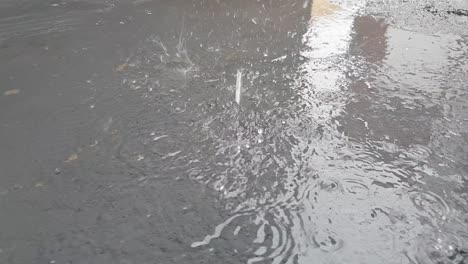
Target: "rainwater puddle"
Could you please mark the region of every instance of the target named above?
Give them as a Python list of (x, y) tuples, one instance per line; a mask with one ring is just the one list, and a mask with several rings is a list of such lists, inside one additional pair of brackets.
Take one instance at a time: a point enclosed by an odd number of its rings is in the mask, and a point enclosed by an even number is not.
[[(53, 133), (45, 129), (37, 141), (52, 154), (77, 155), (61, 158), (60, 168), (47, 187), (59, 194), (71, 189), (79, 199), (72, 199), (59, 205), (72, 213), (54, 212), (63, 219), (67, 216), (82, 216), (68, 221), (64, 233), (45, 254), (58, 263), (81, 263), (83, 254), (91, 259), (100, 254), (101, 263), (264, 263), (270, 264), (343, 263), (416, 263), (453, 264), (468, 263), (468, 77), (468, 30), (459, 26), (464, 16), (445, 18), (465, 8), (464, 3), (447, 1), (435, 5), (433, 0), (424, 4), (386, 1), (380, 7), (373, 1), (286, 0), (276, 1), (205, 1), (136, 1), (107, 10), (108, 16), (100, 16), (104, 33), (136, 36), (111, 46), (121, 59), (113, 66), (84, 85), (95, 87), (92, 107), (61, 109), (44, 120), (44, 125), (62, 125)], [(79, 28), (82, 13), (63, 13), (55, 17), (61, 24), (44, 17), (15, 17), (0, 19), (0, 41), (24, 34), (30, 37)], [(21, 86), (2, 89), (3, 100), (23, 100), (31, 92)], [(100, 96), (99, 81), (112, 88), (112, 96)], [(76, 140), (71, 143), (67, 135), (78, 129)], [(14, 192), (15, 188), (4, 188), (2, 197)], [(430, 23), (420, 24), (409, 13)], [(56, 145), (41, 140), (49, 137), (55, 139)], [(438, 22), (453, 26), (440, 29)], [(81, 229), (81, 221), (92, 223)], [(86, 147), (78, 148), (79, 142), (86, 142)]]

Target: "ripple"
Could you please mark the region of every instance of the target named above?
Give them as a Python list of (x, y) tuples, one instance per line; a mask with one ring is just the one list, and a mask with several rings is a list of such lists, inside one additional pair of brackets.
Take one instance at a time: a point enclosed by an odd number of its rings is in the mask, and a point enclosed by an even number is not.
[(333, 179), (329, 178), (331, 179), (326, 179), (321, 181), (319, 185), (322, 190), (329, 192), (340, 190), (341, 188), (340, 184), (337, 180)]
[(343, 244), (343, 240), (339, 238), (338, 237), (334, 232), (327, 230), (320, 230), (315, 233), (313, 237), (314, 244), (321, 250), (325, 252), (334, 252), (342, 248)]
[[(235, 236), (243, 241), (240, 243), (236, 243), (232, 241), (226, 241), (236, 252), (248, 254), (248, 258), (247, 263), (255, 263), (268, 260), (272, 263), (283, 263), (282, 261), (288, 260), (293, 250), (296, 243), (291, 232), (294, 228), (292, 216), (287, 211), (277, 208), (268, 213), (254, 212), (239, 213), (230, 217), (214, 228), (214, 232), (200, 241), (196, 241), (191, 244), (192, 248), (204, 247), (217, 244), (212, 241), (214, 240), (227, 237)], [(242, 223), (242, 229), (238, 228), (238, 223)]]
[(207, 235), (203, 240), (194, 242), (191, 245), (192, 248), (195, 248), (208, 245), (213, 239), (218, 238), (220, 237), (222, 232), (231, 222), (237, 218), (242, 216), (246, 214), (236, 214), (238, 215), (234, 215), (227, 219), (222, 223), (218, 225), (215, 229), (214, 233), (210, 235)]
[(443, 198), (432, 192), (417, 192), (410, 195), (410, 199), (415, 207), (421, 212), (424, 213), (423, 216), (427, 217), (429, 221), (433, 222), (437, 220), (441, 220), (445, 221), (450, 212), (450, 208)]
[(75, 11), (73, 12), (63, 12), (59, 13), (55, 12), (40, 12), (36, 14), (24, 14), (17, 16), (12, 16), (0, 19), (0, 41), (20, 37), (30, 37), (47, 35), (65, 32), (73, 30), (87, 23), (85, 16), (86, 12)]
[(343, 179), (343, 187), (345, 192), (356, 197), (356, 199), (361, 199), (359, 200), (366, 199), (370, 194), (370, 190), (368, 186), (363, 182), (357, 179), (347, 178), (348, 179)]

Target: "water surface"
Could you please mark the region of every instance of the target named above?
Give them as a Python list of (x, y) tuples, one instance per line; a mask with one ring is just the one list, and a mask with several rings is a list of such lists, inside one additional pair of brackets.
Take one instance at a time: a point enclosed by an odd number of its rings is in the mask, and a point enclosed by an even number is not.
[(34, 2), (5, 1), (0, 12), (0, 126), (0, 263), (266, 263), (468, 263), (468, 26), (466, 1), (335, 1), (319, 0), (239, 1), (205, 0), (67, 1)]

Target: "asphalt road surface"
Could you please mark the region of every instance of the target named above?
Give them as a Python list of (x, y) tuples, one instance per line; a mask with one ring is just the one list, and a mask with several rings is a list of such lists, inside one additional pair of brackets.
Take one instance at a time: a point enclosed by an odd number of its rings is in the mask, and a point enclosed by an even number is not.
[(462, 0), (126, 0), (4, 0), (0, 2), (0, 264), (284, 264), (468, 264), (468, 1)]

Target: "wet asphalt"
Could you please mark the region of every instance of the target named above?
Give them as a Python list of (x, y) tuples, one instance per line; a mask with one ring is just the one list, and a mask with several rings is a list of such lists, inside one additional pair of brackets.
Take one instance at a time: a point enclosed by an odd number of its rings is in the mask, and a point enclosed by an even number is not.
[(468, 264), (468, 2), (463, 0), (424, 1), (388, 0), (329, 1), (325, 0), (67, 0), (59, 1), (5, 0), (0, 3), (0, 264), (51, 264), (288, 263), (293, 264), (328, 263)]

